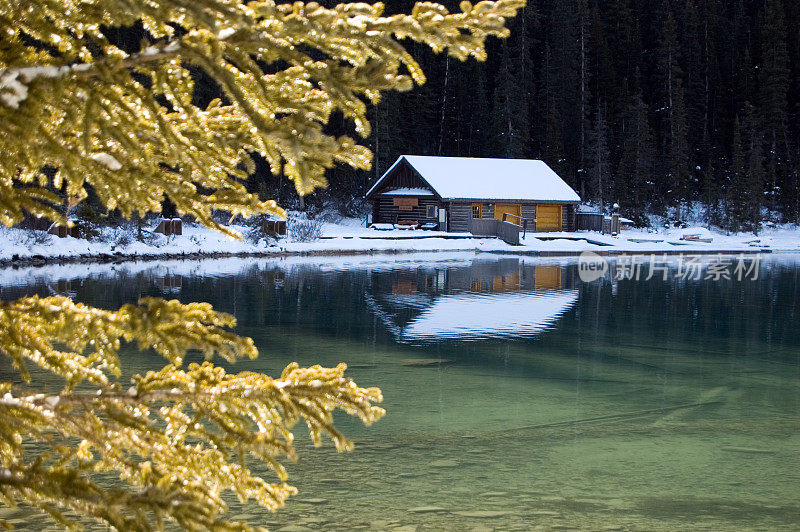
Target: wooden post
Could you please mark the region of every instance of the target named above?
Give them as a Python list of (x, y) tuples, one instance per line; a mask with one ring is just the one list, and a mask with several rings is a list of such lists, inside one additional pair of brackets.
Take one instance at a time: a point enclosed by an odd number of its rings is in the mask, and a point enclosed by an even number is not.
[(68, 227), (64, 225), (57, 225), (54, 222), (47, 231), (47, 233), (58, 237), (59, 238), (65, 238), (68, 236), (75, 238), (80, 238), (80, 232), (78, 228), (74, 226), (72, 227)]
[(611, 222), (611, 232), (612, 236), (617, 236), (620, 231), (620, 221), (619, 223), (620, 214), (619, 216), (620, 207), (618, 203), (615, 203), (613, 206)]
[(154, 232), (163, 234), (167, 236), (174, 235), (182, 235), (182, 219), (165, 219), (161, 220)]
[(619, 234), (620, 230), (620, 223), (619, 219), (620, 217), (618, 213), (613, 213), (611, 219), (611, 232), (612, 236), (616, 236)]

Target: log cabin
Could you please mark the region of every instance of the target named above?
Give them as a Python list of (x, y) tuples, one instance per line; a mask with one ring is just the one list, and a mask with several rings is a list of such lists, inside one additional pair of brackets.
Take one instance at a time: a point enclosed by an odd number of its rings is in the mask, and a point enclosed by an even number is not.
[(402, 155), (367, 193), (365, 198), (373, 203), (373, 223), (382, 224), (415, 223), (447, 232), (472, 232), (473, 219), (502, 219), (523, 226), (522, 220), (527, 220), (527, 230), (542, 232), (575, 231), (577, 207), (581, 200), (577, 193), (543, 161), (537, 160), (416, 156)]

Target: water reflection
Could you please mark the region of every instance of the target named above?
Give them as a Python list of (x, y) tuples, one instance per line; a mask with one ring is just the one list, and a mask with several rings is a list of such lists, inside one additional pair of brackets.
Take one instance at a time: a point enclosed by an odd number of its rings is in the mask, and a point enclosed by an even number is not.
[(181, 275), (172, 275), (168, 274), (163, 276), (158, 276), (155, 278), (155, 282), (159, 289), (166, 294), (177, 294), (181, 291), (183, 279)]
[(577, 303), (580, 292), (574, 287), (574, 280), (567, 281), (566, 269), (559, 265), (542, 265), (526, 264), (519, 259), (474, 261), (469, 268), (448, 269), (444, 268), (405, 270), (374, 274), (372, 287), (365, 296), (367, 306), (399, 343), (420, 343), (453, 340), (472, 341), (487, 339), (518, 338), (533, 337), (551, 328), (561, 316)]

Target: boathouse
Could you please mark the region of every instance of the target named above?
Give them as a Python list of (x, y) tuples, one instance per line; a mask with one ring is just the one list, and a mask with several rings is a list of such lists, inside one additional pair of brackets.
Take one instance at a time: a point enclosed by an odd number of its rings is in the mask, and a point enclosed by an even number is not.
[(413, 224), (453, 232), (472, 232), (474, 219), (491, 219), (504, 220), (521, 226), (526, 225), (528, 231), (546, 232), (575, 230), (576, 209), (580, 201), (579, 195), (545, 163), (539, 160), (470, 158), (418, 156), (405, 155), (400, 157), (365, 195), (373, 204), (373, 222), (379, 224)]

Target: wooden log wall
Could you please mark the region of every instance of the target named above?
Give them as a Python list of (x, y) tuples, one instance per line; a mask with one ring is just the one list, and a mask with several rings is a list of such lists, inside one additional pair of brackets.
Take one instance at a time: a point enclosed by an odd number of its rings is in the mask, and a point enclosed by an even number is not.
[[(573, 205), (562, 205), (562, 231), (576, 231), (576, 207)], [(537, 211), (537, 202), (512, 202), (521, 204), (521, 217), (530, 221), (528, 228), (529, 231), (535, 231), (535, 224), (532, 222), (536, 219)], [(484, 202), (483, 204), (483, 219), (494, 219), (494, 203)], [(510, 219), (511, 223), (518, 223), (517, 219)], [(471, 217), (471, 209), (472, 203), (469, 203)]]
[(603, 229), (603, 223), (604, 215), (599, 213), (580, 213), (576, 215), (576, 230), (584, 230), (601, 232)]
[(449, 211), (449, 231), (454, 232), (470, 232), (472, 224), (472, 203), (451, 203)]
[[(428, 217), (427, 206), (433, 206), (440, 207), (439, 200), (432, 196), (418, 198), (418, 205), (410, 210), (403, 210), (394, 204), (394, 198), (399, 196), (378, 196), (375, 201), (375, 205), (373, 223), (384, 223), (395, 224), (402, 221), (415, 221), (421, 224), (428, 223), (438, 222), (438, 216)], [(404, 198), (411, 198), (411, 196), (400, 196)]]
[(533, 222), (536, 218), (536, 203), (523, 203), (521, 206), (521, 217), (530, 221), (528, 226), (528, 230), (530, 231), (534, 230), (535, 226)]
[(562, 227), (563, 231), (569, 232), (573, 232), (577, 230), (576, 223), (576, 205), (564, 205), (562, 212)]

